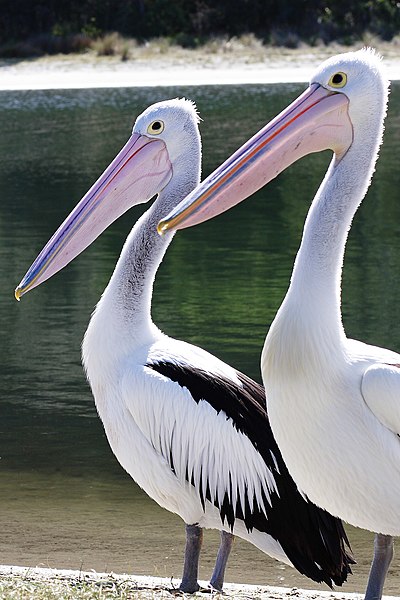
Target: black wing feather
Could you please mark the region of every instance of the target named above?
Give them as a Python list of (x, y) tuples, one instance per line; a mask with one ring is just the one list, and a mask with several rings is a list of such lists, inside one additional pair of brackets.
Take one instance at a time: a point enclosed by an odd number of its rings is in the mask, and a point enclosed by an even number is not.
[[(205, 400), (218, 412), (224, 412), (238, 430), (246, 435), (260, 454), (273, 474), (278, 492), (271, 491), (270, 504), (263, 493), (264, 510), (258, 507), (255, 500), (253, 510), (246, 490), (244, 511), (241, 505), (239, 497), (234, 507), (231, 502), (232, 490), (227, 490), (222, 503), (215, 501), (222, 519), (232, 530), (236, 519), (242, 520), (249, 531), (255, 529), (267, 533), (279, 542), (289, 559), (299, 572), (319, 583), (323, 581), (332, 588), (332, 582), (340, 586), (347, 578), (355, 561), (346, 548), (351, 548), (341, 520), (332, 516), (303, 497), (299, 492), (287, 469), (272, 433), (266, 409), (265, 391), (263, 387), (242, 373), (236, 373), (242, 387), (228, 378), (197, 369), (192, 366), (165, 361), (157, 361), (146, 365), (188, 390), (195, 401)], [(199, 493), (203, 507), (206, 499), (212, 500), (207, 480), (206, 490), (200, 488)]]

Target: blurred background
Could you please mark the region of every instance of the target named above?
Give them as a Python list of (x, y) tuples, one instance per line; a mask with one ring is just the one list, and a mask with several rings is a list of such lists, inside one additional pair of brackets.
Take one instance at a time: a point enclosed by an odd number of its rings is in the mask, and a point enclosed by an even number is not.
[(400, 31), (400, 10), (398, 0), (165, 0), (38, 0), (0, 0), (0, 57), (29, 57), (47, 54), (77, 52), (92, 49), (100, 55), (117, 54), (125, 60), (135, 55), (139, 48), (158, 39), (157, 47), (160, 53), (175, 45), (192, 49), (207, 45), (210, 51), (216, 50), (215, 46), (243, 36), (243, 46), (266, 45), (295, 48), (302, 44), (316, 46), (330, 43), (351, 44), (360, 42), (375, 45), (379, 40), (396, 41)]

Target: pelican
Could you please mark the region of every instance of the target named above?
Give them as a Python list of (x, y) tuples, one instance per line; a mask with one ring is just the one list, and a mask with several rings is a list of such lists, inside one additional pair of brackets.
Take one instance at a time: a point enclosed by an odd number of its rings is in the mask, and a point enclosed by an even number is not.
[(175, 206), (200, 180), (201, 146), (196, 108), (189, 100), (172, 100), (152, 105), (136, 121), (129, 141), (60, 227), (39, 255), (16, 290), (17, 298), (46, 280), (72, 260), (113, 221), (130, 207), (159, 195), (148, 211), (136, 223), (127, 239), (110, 281), (95, 309), (83, 341), (83, 362), (99, 414), (112, 450), (122, 466), (146, 493), (161, 506), (179, 515), (186, 523), (186, 545), (181, 590), (192, 593), (198, 589), (198, 566), (203, 527), (221, 530), (221, 543), (210, 583), (213, 588), (222, 589), (225, 569), (234, 535), (240, 536), (271, 556), (293, 566), (315, 581), (341, 585), (350, 571), (351, 557), (346, 550), (348, 543), (342, 523), (303, 498), (287, 471), (269, 427), (263, 387), (202, 349), (169, 337), (159, 330), (151, 319), (151, 298), (155, 275), (173, 235), (158, 236), (156, 226), (162, 215)]
[(290, 473), (303, 493), (311, 500), (331, 513), (358, 527), (375, 532), (374, 556), (365, 596), (368, 600), (381, 597), (384, 583), (393, 552), (393, 537), (400, 533), (400, 354), (347, 338), (342, 324), (341, 309), (341, 275), (346, 241), (353, 217), (369, 186), (382, 139), (389, 87), (378, 55), (370, 48), (333, 57), (322, 64), (313, 77), (309, 88), (295, 101), (232, 156), (179, 206), (159, 224), (160, 231), (188, 226), (207, 219), (237, 203), (268, 182), (303, 155), (326, 149), (334, 151), (333, 159), (308, 213), (288, 292), (267, 335), (262, 355), (262, 375), (267, 391), (267, 406), (273, 433)]

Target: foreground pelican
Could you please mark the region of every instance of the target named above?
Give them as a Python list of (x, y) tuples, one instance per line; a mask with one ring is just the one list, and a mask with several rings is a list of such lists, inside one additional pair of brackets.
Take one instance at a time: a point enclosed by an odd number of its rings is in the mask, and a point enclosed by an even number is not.
[(210, 584), (220, 590), (234, 532), (273, 557), (293, 566), (316, 581), (341, 584), (346, 578), (352, 559), (345, 552), (346, 537), (341, 522), (305, 500), (288, 474), (269, 427), (262, 387), (202, 349), (168, 337), (156, 327), (151, 318), (151, 295), (156, 271), (172, 238), (172, 233), (160, 239), (155, 228), (161, 216), (177, 204), (199, 182), (201, 151), (197, 112), (189, 101), (175, 100), (157, 104), (146, 110), (135, 122), (131, 139), (58, 230), (40, 254), (16, 290), (17, 298), (45, 280), (68, 263), (129, 207), (150, 200), (156, 193), (159, 197), (132, 229), (110, 281), (91, 319), (83, 344), (83, 362), (111, 448), (121, 464), (137, 483), (161, 506), (181, 516), (186, 523), (187, 541), (181, 590), (191, 592), (198, 589), (197, 574), (203, 527), (221, 529), (221, 545)]
[(374, 558), (366, 593), (366, 599), (381, 598), (385, 578), (393, 553), (393, 536), (400, 534), (400, 355), (388, 350), (364, 344), (346, 337), (342, 324), (340, 304), (341, 273), (346, 240), (353, 217), (369, 186), (381, 143), (389, 89), (379, 58), (371, 49), (334, 57), (322, 64), (312, 79), (310, 87), (292, 104), (231, 157), (158, 226), (162, 232), (173, 227), (181, 228), (207, 219), (235, 204), (272, 179), (286, 167), (305, 154), (329, 148), (334, 151), (333, 160), (309, 211), (287, 295), (268, 333), (262, 356), (262, 371), (272, 429), (290, 473), (300, 488), (313, 502), (356, 526), (376, 532)]

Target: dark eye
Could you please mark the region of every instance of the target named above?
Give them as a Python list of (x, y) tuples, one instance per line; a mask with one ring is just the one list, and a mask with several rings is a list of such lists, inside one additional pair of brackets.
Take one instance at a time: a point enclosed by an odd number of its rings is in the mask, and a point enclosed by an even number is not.
[(147, 131), (152, 134), (159, 134), (163, 131), (164, 127), (164, 125), (163, 121), (159, 120), (155, 120), (149, 125)]
[(329, 81), (329, 86), (337, 88), (341, 88), (345, 86), (347, 81), (347, 77), (345, 73), (341, 72), (337, 72), (331, 77)]

